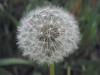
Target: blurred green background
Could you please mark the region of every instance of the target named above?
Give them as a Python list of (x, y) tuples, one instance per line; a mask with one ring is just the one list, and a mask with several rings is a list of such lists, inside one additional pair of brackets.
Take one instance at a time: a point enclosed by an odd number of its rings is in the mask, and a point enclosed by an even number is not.
[(80, 30), (82, 34), (82, 40), (78, 50), (73, 54), (68, 57), (65, 58), (63, 62), (56, 64), (55, 65), (56, 75), (67, 75), (67, 70), (70, 70), (71, 74), (68, 75), (100, 75), (100, 0), (0, 0), (0, 75), (49, 75), (49, 69), (47, 65), (39, 65), (34, 62), (31, 62), (22, 56), (21, 52), (16, 44), (17, 40), (16, 41), (17, 27), (19, 24), (20, 19), (29, 11), (32, 9), (33, 9), (38, 6), (46, 5), (50, 4), (55, 5), (62, 7), (67, 10), (74, 14), (76, 18), (79, 22)]

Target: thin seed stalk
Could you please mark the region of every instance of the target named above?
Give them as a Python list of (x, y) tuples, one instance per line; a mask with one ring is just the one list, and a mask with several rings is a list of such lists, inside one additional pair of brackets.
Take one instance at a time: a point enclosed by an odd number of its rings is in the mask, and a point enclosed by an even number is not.
[(71, 75), (71, 67), (69, 65), (67, 68), (67, 75)]
[(54, 64), (51, 64), (50, 67), (50, 75), (55, 75), (55, 68)]

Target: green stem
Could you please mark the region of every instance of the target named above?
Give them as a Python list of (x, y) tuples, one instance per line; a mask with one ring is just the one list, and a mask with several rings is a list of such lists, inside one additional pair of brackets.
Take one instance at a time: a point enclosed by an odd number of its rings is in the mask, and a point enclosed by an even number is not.
[(67, 68), (67, 75), (71, 75), (71, 67), (69, 65)]
[(50, 67), (50, 75), (55, 75), (55, 71), (54, 64), (51, 64)]

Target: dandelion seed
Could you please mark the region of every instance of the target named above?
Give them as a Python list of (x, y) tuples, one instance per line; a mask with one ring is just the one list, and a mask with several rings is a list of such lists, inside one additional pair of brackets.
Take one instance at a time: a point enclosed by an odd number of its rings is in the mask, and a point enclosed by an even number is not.
[(78, 46), (80, 39), (80, 35), (79, 28), (77, 24), (77, 22), (74, 18), (69, 12), (64, 10), (64, 9), (57, 7), (52, 6), (49, 6), (45, 7), (40, 7), (34, 10), (30, 11), (31, 12), (27, 14), (26, 17), (22, 18), (20, 22), (20, 26), (18, 28), (18, 32), (17, 37), (18, 41), (17, 43), (22, 50), (23, 48), (23, 54), (24, 56), (28, 56), (29, 58), (30, 59), (35, 61), (39, 64), (48, 63), (46, 64), (51, 64), (55, 62), (57, 63), (58, 62), (63, 60), (63, 57), (65, 57), (72, 53), (73, 52), (78, 48)]

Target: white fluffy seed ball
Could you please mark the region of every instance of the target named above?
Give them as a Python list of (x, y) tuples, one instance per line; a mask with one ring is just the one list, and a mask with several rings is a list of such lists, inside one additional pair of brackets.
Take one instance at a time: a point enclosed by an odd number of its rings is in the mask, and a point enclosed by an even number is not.
[(17, 37), (18, 41), (17, 43), (19, 46), (23, 51), (23, 56), (28, 56), (29, 58), (30, 59), (35, 61), (39, 64), (42, 64), (47, 63), (48, 65), (50, 64), (59, 62), (63, 60), (63, 57), (65, 57), (72, 53), (73, 52), (78, 48), (78, 46), (80, 39), (80, 33), (79, 28), (77, 22), (71, 14), (67, 11), (61, 8), (53, 6), (47, 6), (45, 7), (39, 7), (34, 10), (30, 11), (25, 17), (21, 19), (20, 24), (20, 26), (18, 26), (18, 32)]

